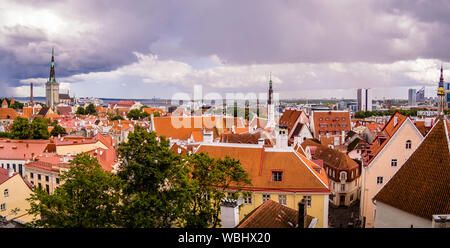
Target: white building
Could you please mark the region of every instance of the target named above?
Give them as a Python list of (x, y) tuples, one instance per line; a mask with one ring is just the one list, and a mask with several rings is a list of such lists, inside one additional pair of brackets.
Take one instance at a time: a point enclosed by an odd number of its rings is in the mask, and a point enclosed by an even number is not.
[(372, 111), (372, 91), (369, 89), (357, 89), (357, 110), (360, 111)]

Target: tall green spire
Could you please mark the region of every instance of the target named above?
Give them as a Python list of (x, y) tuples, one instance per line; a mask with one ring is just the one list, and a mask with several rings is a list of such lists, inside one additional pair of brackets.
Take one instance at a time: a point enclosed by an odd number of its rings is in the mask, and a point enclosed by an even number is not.
[(55, 77), (55, 71), (54, 54), (54, 48), (52, 48), (52, 52), (51, 65), (50, 71), (49, 82), (54, 83), (52, 82), (56, 82)]

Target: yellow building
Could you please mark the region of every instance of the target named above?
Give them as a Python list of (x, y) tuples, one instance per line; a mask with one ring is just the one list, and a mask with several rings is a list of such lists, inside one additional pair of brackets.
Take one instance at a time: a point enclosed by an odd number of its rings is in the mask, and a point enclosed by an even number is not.
[(330, 191), (327, 176), (323, 168), (309, 160), (300, 146), (295, 149), (291, 147), (279, 148), (268, 148), (261, 145), (245, 144), (203, 143), (197, 148), (196, 153), (205, 153), (214, 158), (223, 158), (227, 155), (235, 159), (240, 160), (242, 166), (248, 174), (251, 181), (251, 185), (239, 186), (230, 186), (228, 191), (232, 192), (238, 190), (245, 192), (239, 212), (239, 222), (248, 215), (248, 214), (269, 199), (293, 209), (298, 210), (298, 204), (302, 199), (306, 199), (308, 215), (318, 219), (317, 227), (328, 228), (328, 208)]
[(29, 202), (25, 199), (29, 198), (32, 192), (31, 186), (21, 177), (19, 173), (14, 173), (12, 169), (8, 170), (6, 169), (0, 168), (0, 216), (5, 217), (9, 221), (13, 219), (22, 224), (29, 222), (33, 220), (33, 216), (29, 215), (27, 211), (30, 207)]

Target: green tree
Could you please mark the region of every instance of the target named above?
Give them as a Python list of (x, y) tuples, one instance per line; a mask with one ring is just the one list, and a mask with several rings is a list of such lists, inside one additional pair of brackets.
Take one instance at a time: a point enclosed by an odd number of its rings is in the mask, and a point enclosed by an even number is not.
[(22, 109), (24, 106), (24, 104), (20, 102), (15, 101), (11, 106), (10, 104), (10, 108), (12, 108), (17, 110), (18, 109)]
[(92, 103), (88, 105), (85, 110), (85, 114), (91, 115), (95, 115), (97, 114), (96, 109), (94, 105), (94, 103), (93, 105)]
[(123, 190), (125, 198), (123, 212), (124, 227), (171, 227), (182, 215), (184, 210), (187, 209), (186, 192), (188, 180), (185, 166), (182, 166), (182, 161), (180, 156), (173, 153), (169, 148), (169, 141), (164, 138), (158, 139), (154, 132), (148, 132), (139, 126), (135, 126), (135, 131), (128, 134), (128, 142), (121, 143), (118, 151), (123, 161), (119, 170), (118, 175), (125, 183)]
[(153, 114), (154, 117), (160, 117), (161, 115), (161, 113), (157, 111), (154, 111)]
[(124, 118), (123, 117), (119, 115), (114, 115), (116, 116), (112, 116), (112, 117), (108, 119), (112, 121), (119, 120), (124, 120)]
[(86, 110), (82, 107), (81, 106), (77, 108), (76, 114), (82, 115), (86, 115)]
[(38, 117), (35, 117), (31, 123), (31, 129), (32, 133), (31, 138), (34, 139), (48, 139), (50, 136), (48, 129), (49, 121), (46, 119)]
[(143, 119), (149, 116), (150, 115), (146, 112), (138, 109), (132, 109), (134, 110), (130, 110), (127, 115), (127, 118), (131, 120), (138, 120)]
[(61, 126), (58, 124), (57, 126), (56, 124), (50, 133), (51, 136), (65, 135), (67, 134), (66, 129)]
[(53, 194), (39, 188), (35, 188), (34, 193), (27, 199), (30, 203), (29, 215), (41, 216), (30, 223), (30, 227), (63, 228), (102, 228), (117, 227), (121, 225), (120, 215), (118, 215), (121, 206), (120, 201), (120, 191), (122, 182), (117, 176), (109, 172), (104, 171), (98, 163), (97, 159), (85, 154), (79, 154), (71, 162), (74, 166), (68, 171), (64, 173), (61, 177), (63, 184), (55, 190)]
[[(189, 190), (188, 194), (190, 206), (191, 206), (184, 217), (186, 227), (191, 228), (206, 228), (211, 227), (215, 228), (221, 225), (221, 221), (219, 217), (221, 201), (226, 198), (226, 190), (232, 184), (237, 187), (250, 184), (251, 183), (247, 173), (241, 166), (239, 161), (227, 156), (223, 159), (214, 159), (203, 153), (187, 155), (186, 160), (188, 162), (190, 170)], [(238, 189), (232, 198), (236, 198), (239, 193)]]
[(10, 134), (10, 138), (15, 139), (28, 139), (32, 138), (32, 132), (31, 125), (28, 119), (26, 118), (21, 117), (17, 117), (14, 121), (11, 130)]

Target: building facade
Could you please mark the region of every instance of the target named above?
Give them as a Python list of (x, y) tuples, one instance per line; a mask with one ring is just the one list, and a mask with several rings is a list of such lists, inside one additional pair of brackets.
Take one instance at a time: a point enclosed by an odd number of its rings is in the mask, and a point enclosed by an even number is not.
[(357, 110), (360, 111), (372, 111), (372, 93), (370, 89), (357, 89)]
[(363, 159), (361, 187), (360, 216), (365, 227), (374, 227), (374, 220), (376, 207), (372, 199), (395, 174), (403, 165), (409, 157), (415, 150), (423, 139), (422, 135), (411, 120), (407, 117), (395, 112), (383, 128), (377, 135), (375, 139), (369, 147), (364, 153)]

